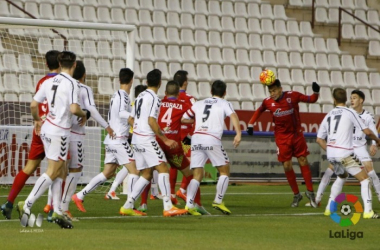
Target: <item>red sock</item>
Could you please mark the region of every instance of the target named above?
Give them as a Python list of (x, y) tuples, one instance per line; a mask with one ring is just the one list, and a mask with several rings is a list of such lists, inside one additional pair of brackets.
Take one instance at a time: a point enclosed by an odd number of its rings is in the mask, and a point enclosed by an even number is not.
[(140, 205), (145, 204), (147, 204), (147, 199), (149, 192), (149, 191), (151, 187), (151, 183), (149, 183), (143, 191), (141, 195), (141, 200)]
[(296, 176), (294, 171), (293, 169), (289, 171), (285, 171), (285, 174), (287, 178), (289, 184), (294, 194), (298, 194), (299, 192), (298, 186), (296, 180)]
[(178, 172), (176, 168), (171, 167), (170, 169), (170, 173), (169, 174), (170, 180), (171, 194), (175, 194), (175, 185), (176, 187), (177, 174)]
[(301, 172), (303, 176), (307, 190), (313, 192), (313, 188), (312, 177), (309, 165), (304, 165), (306, 166), (300, 166)]
[(190, 182), (193, 178), (193, 175), (190, 176), (186, 178), (185, 175), (182, 180), (180, 188), (185, 189), (183, 190), (187, 190), (187, 188)]
[(18, 195), (19, 193), (25, 185), (26, 182), (30, 176), (21, 170), (16, 176), (15, 178), (11, 189), (7, 200), (13, 204), (15, 199)]

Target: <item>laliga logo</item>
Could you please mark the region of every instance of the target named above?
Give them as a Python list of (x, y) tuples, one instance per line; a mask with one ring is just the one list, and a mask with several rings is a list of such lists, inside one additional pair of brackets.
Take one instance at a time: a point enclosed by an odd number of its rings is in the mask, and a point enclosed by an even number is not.
[[(330, 217), (334, 222), (338, 224), (342, 227), (346, 227), (356, 225), (359, 221), (361, 217), (361, 213), (363, 212), (363, 208), (361, 204), (358, 200), (357, 196), (349, 194), (342, 193), (336, 197), (334, 201), (331, 201), (330, 205), (330, 209), (331, 213)], [(332, 232), (331, 229), (329, 234), (330, 238), (348, 238), (352, 240), (359, 238), (363, 238), (363, 232), (350, 231), (347, 228), (346, 233), (344, 230), (340, 231)], [(349, 218), (342, 218), (342, 216), (338, 215), (338, 208), (340, 205), (340, 213), (344, 216), (348, 216), (351, 214), (353, 215)], [(352, 204), (346, 204), (350, 202)], [(352, 211), (354, 208), (354, 212)]]

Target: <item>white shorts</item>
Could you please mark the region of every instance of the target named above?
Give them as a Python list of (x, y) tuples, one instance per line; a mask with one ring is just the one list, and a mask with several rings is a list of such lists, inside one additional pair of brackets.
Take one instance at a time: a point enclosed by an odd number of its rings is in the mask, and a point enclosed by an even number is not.
[(219, 166), (223, 166), (229, 164), (229, 159), (227, 153), (224, 149), (222, 145), (206, 145), (199, 144), (195, 145), (191, 145), (191, 160), (190, 167), (191, 169), (196, 168), (203, 167), (209, 158), (213, 166), (217, 167)]
[(351, 175), (354, 176), (361, 172), (362, 171), (361, 166), (362, 165), (358, 157), (354, 155), (353, 155), (343, 158), (329, 158), (328, 161), (333, 165), (335, 174), (337, 175), (341, 175), (347, 172)]
[(46, 157), (47, 158), (51, 160), (57, 161), (61, 160), (66, 162), (67, 158), (69, 150), (69, 143), (70, 141), (69, 136), (65, 136), (53, 135), (45, 133), (41, 133), (40, 137), (43, 143)]
[(68, 163), (69, 168), (75, 169), (79, 168), (83, 168), (85, 156), (83, 145), (84, 144), (80, 141), (70, 141), (70, 148), (69, 146), (70, 154), (70, 158), (68, 161), (69, 165)]
[(121, 144), (111, 144), (105, 145), (105, 147), (106, 153), (104, 162), (105, 164), (114, 163), (121, 165), (125, 165), (135, 160), (134, 156), (133, 151), (128, 142), (125, 142)]
[(140, 144), (133, 144), (133, 149), (135, 154), (136, 166), (137, 170), (141, 170), (154, 167), (159, 165), (164, 162), (167, 162), (165, 155), (162, 150), (157, 141), (151, 141), (150, 143)]
[(369, 153), (368, 154), (367, 146), (365, 145), (360, 147), (354, 148), (354, 152), (357, 157), (358, 155), (358, 159), (359, 158), (361, 162), (365, 162), (372, 161), (372, 160)]

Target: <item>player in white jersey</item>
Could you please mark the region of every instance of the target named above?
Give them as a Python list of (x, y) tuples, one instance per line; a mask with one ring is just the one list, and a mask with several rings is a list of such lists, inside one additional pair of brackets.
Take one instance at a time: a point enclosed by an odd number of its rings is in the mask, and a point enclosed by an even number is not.
[[(376, 142), (372, 140), (372, 144), (370, 147), (370, 151), (368, 154), (367, 147), (367, 140), (365, 135), (362, 130), (354, 128), (353, 135), (353, 142), (354, 152), (361, 162), (367, 171), (368, 174), (372, 181), (372, 184), (377, 194), (379, 201), (380, 199), (380, 184), (379, 179), (373, 168), (373, 164), (370, 156), (374, 156), (377, 151)], [(367, 127), (377, 136), (377, 132), (373, 115), (367, 111), (363, 109), (363, 105), (365, 98), (365, 96), (363, 92), (359, 90), (352, 90), (350, 99), (351, 103), (351, 108), (356, 111), (359, 116)], [(333, 173), (333, 166), (330, 164), (323, 176), (317, 192), (316, 202), (319, 203), (321, 200), (325, 189), (328, 184)]]
[[(82, 126), (86, 123), (88, 111), (83, 111), (79, 105), (79, 92), (78, 83), (72, 77), (76, 64), (76, 55), (71, 52), (65, 51), (58, 54), (58, 59), (61, 69), (61, 73), (54, 77), (45, 81), (34, 97), (34, 99), (31, 104), (31, 112), (35, 122), (35, 127), (36, 133), (40, 135), (43, 142), (48, 164), (47, 170), (37, 181), (33, 189), (25, 202), (19, 202), (17, 209), (20, 214), (21, 224), (27, 227), (31, 208), (37, 199), (52, 185), (52, 189), (54, 212), (52, 217), (53, 221), (63, 228), (73, 228), (71, 222), (67, 220), (60, 209), (61, 193), (62, 181), (64, 177), (65, 162), (67, 158), (70, 139), (70, 131), (72, 124), (72, 115), (80, 116), (80, 125)], [(38, 104), (43, 102), (47, 98), (49, 108), (49, 112), (46, 119), (41, 128), (41, 121), (38, 115)]]
[(148, 87), (146, 91), (142, 92), (135, 101), (131, 116), (129, 120), (129, 124), (133, 124), (133, 130), (132, 143), (135, 156), (137, 169), (141, 171), (141, 176), (135, 185), (133, 190), (129, 196), (123, 207), (120, 208), (120, 213), (125, 213), (133, 208), (135, 200), (139, 197), (152, 178), (153, 169), (158, 170), (158, 182), (163, 198), (164, 209), (163, 214), (166, 217), (188, 214), (186, 210), (174, 207), (170, 198), (170, 192), (169, 171), (166, 158), (156, 139), (156, 136), (162, 140), (168, 147), (173, 148), (178, 147), (178, 144), (173, 140), (168, 139), (162, 132), (157, 122), (161, 102), (157, 95), (157, 92), (161, 85), (161, 71), (154, 69), (147, 74), (147, 83)]
[(193, 209), (195, 205), (194, 202), (195, 195), (203, 178), (203, 166), (209, 158), (214, 167), (216, 167), (220, 175), (217, 185), (217, 191), (212, 207), (226, 214), (232, 213), (223, 203), (223, 198), (228, 187), (230, 170), (229, 159), (227, 154), (222, 145), (221, 138), (223, 133), (224, 121), (225, 117), (229, 116), (235, 129), (236, 133), (233, 143), (236, 149), (241, 140), (241, 131), (239, 123), (239, 119), (230, 102), (223, 99), (226, 94), (226, 85), (223, 81), (217, 80), (212, 85), (211, 93), (213, 97), (197, 102), (184, 114), (183, 119), (186, 120), (195, 118), (195, 128), (191, 144), (191, 160), (190, 167), (193, 171), (193, 177), (187, 189), (187, 198), (186, 209)]
[(345, 104), (347, 100), (347, 95), (345, 90), (337, 87), (333, 92), (333, 97), (336, 107), (325, 116), (318, 132), (317, 138), (317, 142), (327, 153), (327, 160), (333, 165), (335, 174), (338, 176), (335, 182), (331, 188), (331, 192), (328, 204), (326, 208), (325, 215), (328, 216), (331, 214), (330, 204), (341, 192), (343, 184), (349, 173), (361, 182), (361, 194), (364, 205), (364, 210), (363, 219), (378, 219), (379, 215), (372, 210), (372, 197), (369, 186), (370, 182), (366, 170), (362, 170), (360, 161), (354, 153), (352, 132), (355, 128), (363, 131), (370, 139), (375, 140), (378, 147), (380, 144), (380, 140), (363, 122), (354, 110), (346, 108)]
[[(120, 89), (114, 93), (110, 101), (110, 105), (108, 115), (108, 121), (114, 132), (114, 136), (109, 134), (106, 137), (104, 141), (106, 154), (104, 162), (105, 164), (103, 172), (94, 177), (84, 189), (71, 197), (80, 211), (86, 212), (83, 203), (84, 197), (95, 189), (107, 180), (114, 176), (117, 167), (121, 165), (128, 169), (128, 190), (132, 190), (133, 185), (135, 184), (139, 177), (136, 169), (134, 157), (132, 149), (127, 141), (129, 134), (129, 128), (128, 119), (131, 113), (131, 101), (129, 96), (130, 90), (132, 86), (134, 73), (128, 68), (122, 68), (119, 73)], [(142, 215), (139, 211), (135, 211), (131, 208), (126, 215)]]

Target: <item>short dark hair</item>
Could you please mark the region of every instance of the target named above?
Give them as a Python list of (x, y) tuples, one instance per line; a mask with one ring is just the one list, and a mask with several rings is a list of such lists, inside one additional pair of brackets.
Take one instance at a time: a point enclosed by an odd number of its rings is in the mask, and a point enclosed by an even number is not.
[(351, 93), (351, 95), (356, 94), (357, 95), (362, 99), (363, 99), (364, 102), (365, 100), (365, 94), (361, 91), (357, 89), (355, 91), (354, 89)]
[(189, 79), (187, 78), (188, 72), (184, 70), (178, 70), (174, 75), (173, 80), (177, 82), (178, 82), (179, 86), (182, 87), (184, 83), (185, 82)]
[(147, 83), (148, 87), (158, 87), (161, 81), (161, 71), (158, 69), (154, 69), (148, 73), (147, 76)]
[(346, 103), (347, 101), (347, 95), (346, 90), (345, 90), (341, 88), (337, 88), (333, 90), (333, 97), (337, 103)]
[(131, 82), (134, 76), (134, 73), (131, 69), (127, 68), (121, 68), (119, 72), (119, 76), (120, 84), (127, 84)]
[(278, 79), (277, 79), (270, 85), (268, 85), (268, 87), (269, 89), (273, 87), (282, 87), (281, 84), (280, 80)]
[(172, 81), (174, 80), (170, 81), (166, 84), (166, 93), (167, 95), (176, 96), (179, 94), (180, 85), (179, 84), (177, 81)]
[(63, 68), (72, 68), (74, 64), (76, 61), (76, 57), (75, 53), (68, 51), (63, 51), (59, 53), (58, 57), (58, 61), (62, 69)]
[(147, 89), (147, 86), (145, 85), (137, 85), (135, 88), (135, 98), (137, 98), (139, 94)]
[(45, 58), (47, 66), (48, 66), (49, 70), (54, 70), (59, 68), (58, 56), (60, 52), (56, 50), (50, 50), (45, 54)]
[(211, 92), (213, 96), (223, 97), (226, 91), (226, 84), (225, 82), (220, 80), (217, 80), (212, 83)]
[(82, 61), (78, 60), (76, 62), (76, 67), (73, 74), (73, 78), (77, 80), (81, 79), (84, 75), (86, 72), (85, 66), (84, 65)]

